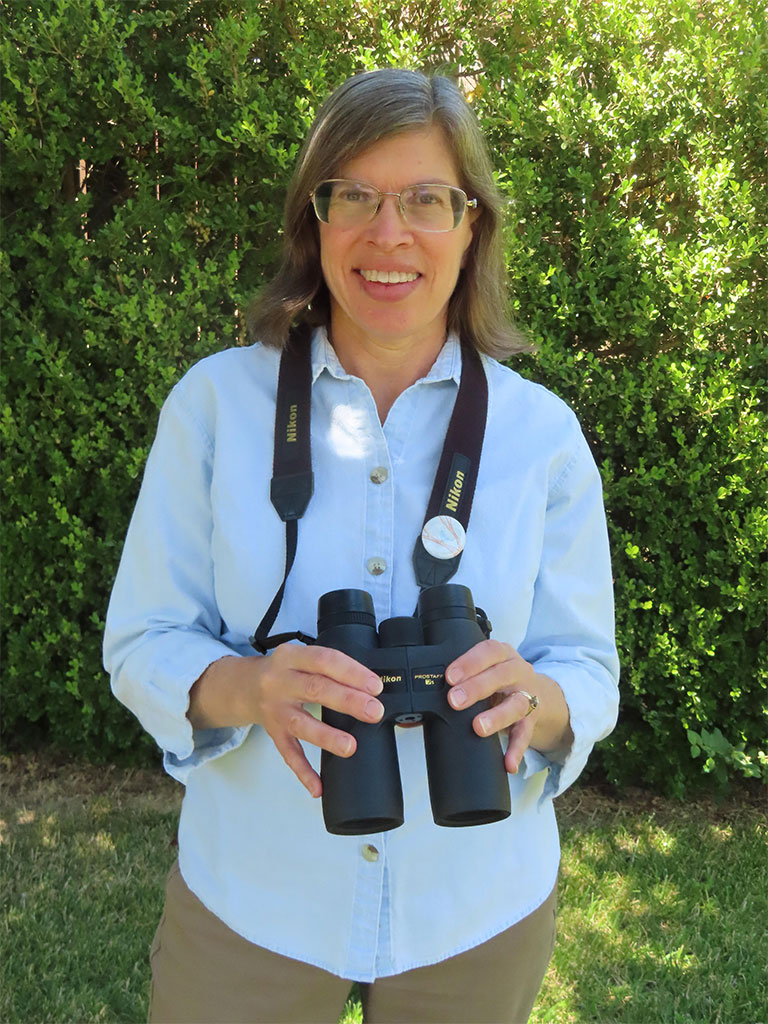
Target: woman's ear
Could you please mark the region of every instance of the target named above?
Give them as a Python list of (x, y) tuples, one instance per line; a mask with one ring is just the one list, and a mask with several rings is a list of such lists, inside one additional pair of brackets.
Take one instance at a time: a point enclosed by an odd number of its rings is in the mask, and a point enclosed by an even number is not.
[(470, 235), (462, 255), (460, 266), (463, 270), (466, 265), (469, 251), (473, 243), (475, 236), (475, 230), (478, 219), (482, 212), (479, 208), (475, 208), (467, 211), (466, 217), (470, 227)]

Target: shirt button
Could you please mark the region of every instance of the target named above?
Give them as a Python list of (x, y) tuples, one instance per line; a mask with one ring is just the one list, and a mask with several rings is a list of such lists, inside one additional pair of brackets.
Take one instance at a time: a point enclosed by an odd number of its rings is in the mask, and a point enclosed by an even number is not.
[(372, 863), (377, 862), (379, 858), (379, 852), (377, 848), (370, 844), (365, 844), (362, 848), (362, 855), (365, 860)]
[(388, 472), (387, 468), (383, 466), (380, 466), (373, 469), (370, 474), (370, 481), (376, 484), (383, 484), (388, 478)]
[(367, 569), (369, 573), (375, 576), (380, 575), (386, 571), (387, 567), (386, 561), (381, 558), (376, 557), (368, 559), (367, 563)]

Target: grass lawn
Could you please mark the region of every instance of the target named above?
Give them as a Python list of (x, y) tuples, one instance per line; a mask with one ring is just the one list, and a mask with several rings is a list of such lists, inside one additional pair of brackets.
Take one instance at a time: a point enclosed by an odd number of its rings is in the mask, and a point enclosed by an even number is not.
[[(558, 945), (531, 1023), (670, 1024), (768, 1024), (768, 820), (765, 790), (749, 790), (720, 805), (709, 801), (671, 802), (636, 791), (622, 798), (588, 787), (576, 787), (558, 801), (563, 847)], [(148, 984), (147, 952), (159, 916), (165, 875), (176, 853), (172, 845), (179, 802), (179, 788), (160, 773), (80, 766), (43, 759), (5, 757), (0, 814), (2, 821), (2, 963), (0, 967), (0, 1020), (5, 1024), (74, 1024), (145, 1021)], [(360, 1024), (360, 1010), (352, 997), (343, 1024)]]

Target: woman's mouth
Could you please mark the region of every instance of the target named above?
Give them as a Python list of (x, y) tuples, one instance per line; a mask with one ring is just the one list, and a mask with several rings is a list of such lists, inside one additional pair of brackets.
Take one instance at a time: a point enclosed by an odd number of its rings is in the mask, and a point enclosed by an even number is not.
[(420, 277), (419, 273), (390, 270), (377, 270), (359, 269), (358, 272), (367, 282), (389, 285), (394, 285), (408, 283), (416, 280)]

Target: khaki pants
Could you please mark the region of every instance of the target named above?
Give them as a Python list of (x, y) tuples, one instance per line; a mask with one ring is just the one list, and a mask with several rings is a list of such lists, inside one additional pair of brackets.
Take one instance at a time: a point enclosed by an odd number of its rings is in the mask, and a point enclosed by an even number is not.
[[(338, 1024), (352, 983), (316, 967), (268, 951), (239, 936), (208, 911), (185, 884), (176, 863), (167, 882), (165, 909), (151, 949), (152, 982), (149, 1021), (157, 1024)], [(555, 889), (541, 907), (513, 927), (482, 944), (447, 960), (361, 985), (365, 1024), (520, 1024), (527, 1021), (554, 947), (556, 898)]]

